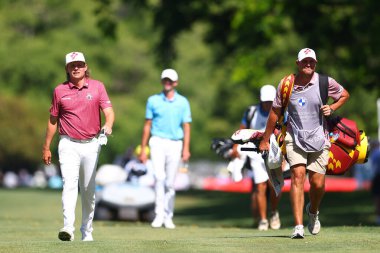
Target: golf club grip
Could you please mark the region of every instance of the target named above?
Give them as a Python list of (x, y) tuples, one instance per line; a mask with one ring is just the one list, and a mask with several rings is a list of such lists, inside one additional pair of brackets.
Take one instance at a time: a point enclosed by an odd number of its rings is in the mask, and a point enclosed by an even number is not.
[(258, 148), (246, 147), (241, 147), (241, 151), (252, 151), (259, 152), (259, 149)]

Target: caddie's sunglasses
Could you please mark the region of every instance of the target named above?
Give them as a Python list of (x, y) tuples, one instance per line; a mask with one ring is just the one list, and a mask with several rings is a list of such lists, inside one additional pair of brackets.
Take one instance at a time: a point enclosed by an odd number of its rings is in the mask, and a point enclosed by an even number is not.
[(83, 62), (72, 62), (71, 64), (70, 62), (67, 66), (70, 68), (77, 68), (75, 67), (79, 68), (83, 68), (87, 65)]

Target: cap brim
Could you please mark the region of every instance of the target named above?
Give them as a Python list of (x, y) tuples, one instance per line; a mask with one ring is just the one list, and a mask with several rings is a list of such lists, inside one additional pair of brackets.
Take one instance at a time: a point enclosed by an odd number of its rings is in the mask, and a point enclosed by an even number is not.
[(172, 78), (168, 77), (162, 77), (161, 80), (168, 79), (172, 81), (172, 82), (176, 82), (178, 80), (173, 80)]
[(317, 59), (316, 59), (312, 57), (305, 57), (301, 59), (297, 59), (298, 63), (299, 62), (303, 60), (308, 58), (312, 59), (316, 62), (318, 62)]

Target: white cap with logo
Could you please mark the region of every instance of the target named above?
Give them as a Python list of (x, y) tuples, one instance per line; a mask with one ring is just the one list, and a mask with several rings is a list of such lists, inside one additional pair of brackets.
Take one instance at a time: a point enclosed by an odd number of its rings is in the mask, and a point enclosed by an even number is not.
[(161, 75), (161, 80), (165, 78), (167, 78), (174, 82), (176, 82), (178, 80), (178, 76), (177, 72), (173, 69), (167, 69), (163, 70), (163, 71)]
[(306, 58), (311, 58), (315, 60), (316, 62), (317, 60), (316, 55), (314, 50), (309, 48), (304, 48), (299, 51), (297, 60), (300, 61), (301, 61)]
[(267, 84), (267, 85), (262, 86), (262, 88), (260, 90), (260, 100), (261, 102), (265, 102), (269, 101), (273, 102), (276, 96), (276, 88), (272, 85)]
[(85, 58), (83, 54), (84, 53), (78, 52), (71, 52), (66, 55), (66, 65), (72, 62), (80, 61), (81, 62), (85, 62)]

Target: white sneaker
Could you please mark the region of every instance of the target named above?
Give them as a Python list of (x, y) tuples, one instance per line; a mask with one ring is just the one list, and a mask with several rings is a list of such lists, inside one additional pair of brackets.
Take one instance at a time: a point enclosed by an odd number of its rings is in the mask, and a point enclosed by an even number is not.
[(273, 212), (272, 213), (269, 220), (269, 224), (270, 228), (276, 230), (280, 229), (281, 225), (280, 217), (279, 216), (279, 212), (277, 211)]
[(308, 203), (306, 207), (306, 211), (309, 217), (309, 221), (308, 228), (309, 232), (314, 235), (318, 234), (320, 232), (321, 226), (318, 215), (319, 215), (319, 211), (315, 214), (310, 213), (310, 203)]
[(164, 219), (161, 217), (156, 217), (151, 224), (151, 227), (154, 228), (158, 228), (162, 227), (163, 223), (164, 223)]
[(70, 230), (63, 228), (59, 231), (58, 238), (62, 241), (72, 241), (74, 240), (74, 236), (73, 232), (70, 231)]
[(92, 234), (93, 233), (86, 233), (82, 234), (82, 241), (94, 241)]
[(165, 228), (170, 229), (175, 229), (176, 226), (175, 225), (172, 220), (173, 219), (165, 219), (164, 224)]
[(269, 224), (267, 219), (262, 219), (264, 220), (260, 220), (258, 226), (258, 230), (261, 231), (267, 231), (269, 227)]
[(303, 225), (298, 225), (294, 227), (293, 234), (291, 235), (291, 239), (303, 239), (304, 237), (304, 229)]

